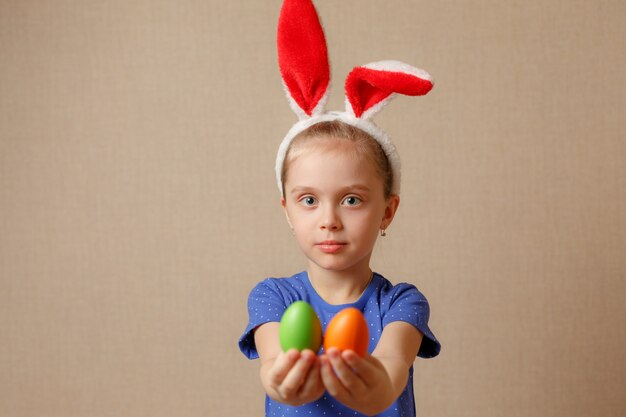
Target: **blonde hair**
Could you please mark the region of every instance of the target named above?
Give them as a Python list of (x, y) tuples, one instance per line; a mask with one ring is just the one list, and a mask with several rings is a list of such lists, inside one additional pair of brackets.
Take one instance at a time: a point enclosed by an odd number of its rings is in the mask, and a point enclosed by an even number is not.
[(383, 182), (383, 192), (386, 200), (390, 197), (394, 179), (391, 165), (381, 146), (371, 135), (360, 129), (338, 120), (317, 123), (304, 130), (294, 137), (288, 148), (283, 164), (281, 172), (281, 180), (284, 198), (285, 194), (284, 188), (290, 163), (305, 152), (310, 146), (319, 144), (319, 139), (327, 139), (331, 138), (349, 142), (355, 145), (356, 157), (366, 157), (373, 162), (376, 170)]

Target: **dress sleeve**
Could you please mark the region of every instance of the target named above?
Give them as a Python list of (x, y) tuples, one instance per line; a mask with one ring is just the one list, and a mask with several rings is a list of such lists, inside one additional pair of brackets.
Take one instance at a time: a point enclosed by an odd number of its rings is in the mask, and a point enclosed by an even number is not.
[(429, 303), (423, 294), (414, 286), (410, 284), (399, 284), (396, 288), (397, 290), (392, 298), (387, 311), (383, 318), (383, 327), (390, 323), (397, 321), (403, 321), (412, 325), (424, 335), (417, 357), (430, 358), (437, 356), (441, 349), (441, 345), (428, 326), (430, 311)]
[(248, 324), (243, 334), (239, 340), (239, 347), (242, 353), (250, 359), (256, 359), (259, 357), (254, 340), (254, 330), (261, 325), (270, 322), (280, 322), (282, 315), (286, 308), (286, 304), (280, 292), (268, 285), (267, 281), (263, 281), (256, 286), (251, 292), (248, 298), (248, 313), (249, 319)]

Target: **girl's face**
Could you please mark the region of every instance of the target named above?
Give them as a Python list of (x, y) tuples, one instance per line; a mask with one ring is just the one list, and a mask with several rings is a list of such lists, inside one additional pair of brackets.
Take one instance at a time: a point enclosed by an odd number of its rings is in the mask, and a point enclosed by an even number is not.
[(393, 218), (399, 202), (399, 196), (392, 196), (387, 201), (384, 197), (382, 178), (377, 173), (373, 163), (365, 158), (357, 156), (353, 144), (344, 140), (331, 139), (323, 142), (323, 146), (311, 147), (290, 163), (285, 184), (285, 196), (281, 203), (301, 249), (310, 261), (324, 270), (360, 273), (367, 268), (376, 239), (381, 228), (387, 228)]

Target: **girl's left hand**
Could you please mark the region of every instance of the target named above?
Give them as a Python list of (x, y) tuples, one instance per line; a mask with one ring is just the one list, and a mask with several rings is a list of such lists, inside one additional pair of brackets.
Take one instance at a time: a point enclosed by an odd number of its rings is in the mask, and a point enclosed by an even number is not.
[(371, 415), (379, 413), (388, 408), (394, 402), (392, 383), (386, 370), (381, 362), (373, 356), (360, 357), (354, 351), (348, 350), (341, 352), (337, 348), (332, 348), (320, 357), (322, 381), (328, 393), (345, 405), (364, 414)]

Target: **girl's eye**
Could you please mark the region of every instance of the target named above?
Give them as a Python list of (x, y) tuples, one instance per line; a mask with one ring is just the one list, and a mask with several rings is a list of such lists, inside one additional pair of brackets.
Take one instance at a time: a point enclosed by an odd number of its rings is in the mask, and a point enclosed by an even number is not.
[(304, 206), (312, 206), (316, 204), (317, 202), (317, 201), (314, 197), (310, 196), (305, 196), (307, 197), (303, 197), (300, 201)]
[(362, 201), (361, 199), (355, 196), (349, 196), (344, 199), (344, 204), (350, 206), (355, 206), (361, 203)]

